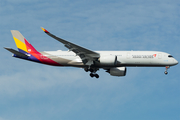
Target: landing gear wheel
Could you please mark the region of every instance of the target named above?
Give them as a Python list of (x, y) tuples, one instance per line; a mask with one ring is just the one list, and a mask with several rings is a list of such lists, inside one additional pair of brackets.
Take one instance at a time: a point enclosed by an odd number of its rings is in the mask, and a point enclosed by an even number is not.
[(97, 70), (99, 70), (99, 68), (93, 67), (87, 67), (89, 68), (84, 68), (85, 71), (90, 71), (90, 77), (94, 78), (93, 77), (99, 78), (99, 76), (100, 75), (96, 74)]
[(171, 66), (166, 66), (165, 68), (165, 72), (164, 72), (166, 76), (168, 73), (169, 72), (167, 72), (170, 67)]
[(84, 68), (85, 71), (88, 72), (88, 68)]
[(91, 75), (89, 76), (94, 77), (94, 74), (92, 73), (89, 74)]
[(97, 74), (90, 73), (90, 76), (93, 77), (99, 78), (99, 75)]
[(168, 73), (167, 71), (164, 72), (166, 76)]
[(99, 78), (99, 75), (97, 74), (94, 75), (96, 76), (94, 77)]

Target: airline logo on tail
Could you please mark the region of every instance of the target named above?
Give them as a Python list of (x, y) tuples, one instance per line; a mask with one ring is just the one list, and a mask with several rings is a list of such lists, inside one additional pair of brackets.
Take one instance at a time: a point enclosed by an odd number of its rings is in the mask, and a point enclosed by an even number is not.
[[(9, 52), (13, 52), (15, 57), (19, 57), (23, 56), (23, 54), (27, 56), (28, 57), (26, 57), (22, 59), (27, 59), (32, 61), (41, 63), (54, 65), (56, 66), (60, 66), (60, 64), (54, 61), (40, 53), (28, 42), (20, 32), (16, 30), (12, 30), (11, 32), (12, 34), (17, 47), (20, 53), (17, 55), (17, 52), (18, 54), (18, 50), (15, 54), (12, 50)], [(47, 32), (49, 31), (44, 30)], [(21, 55), (22, 56), (18, 56), (19, 55)]]

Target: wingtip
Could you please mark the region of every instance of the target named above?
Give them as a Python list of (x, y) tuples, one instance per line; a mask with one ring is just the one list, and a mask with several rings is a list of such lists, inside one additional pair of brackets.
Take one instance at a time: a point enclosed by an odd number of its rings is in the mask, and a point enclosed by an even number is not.
[(4, 49), (6, 49), (7, 50), (12, 48), (4, 47)]
[(47, 30), (42, 27), (41, 28), (45, 33), (49, 33)]

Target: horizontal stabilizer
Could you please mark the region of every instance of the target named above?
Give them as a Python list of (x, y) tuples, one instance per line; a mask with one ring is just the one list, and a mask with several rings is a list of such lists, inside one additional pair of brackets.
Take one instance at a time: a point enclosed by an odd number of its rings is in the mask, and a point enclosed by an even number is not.
[(28, 55), (22, 53), (11, 48), (8, 48), (4, 47), (5, 49), (16, 55), (20, 57), (27, 58), (28, 58)]

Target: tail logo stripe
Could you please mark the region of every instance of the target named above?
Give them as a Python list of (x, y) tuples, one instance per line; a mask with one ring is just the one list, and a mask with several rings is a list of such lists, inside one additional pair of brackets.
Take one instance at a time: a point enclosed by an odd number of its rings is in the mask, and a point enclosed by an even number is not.
[(13, 37), (17, 47), (18, 48), (26, 52), (28, 52), (27, 49), (26, 45), (21, 41), (18, 39), (14, 37)]

